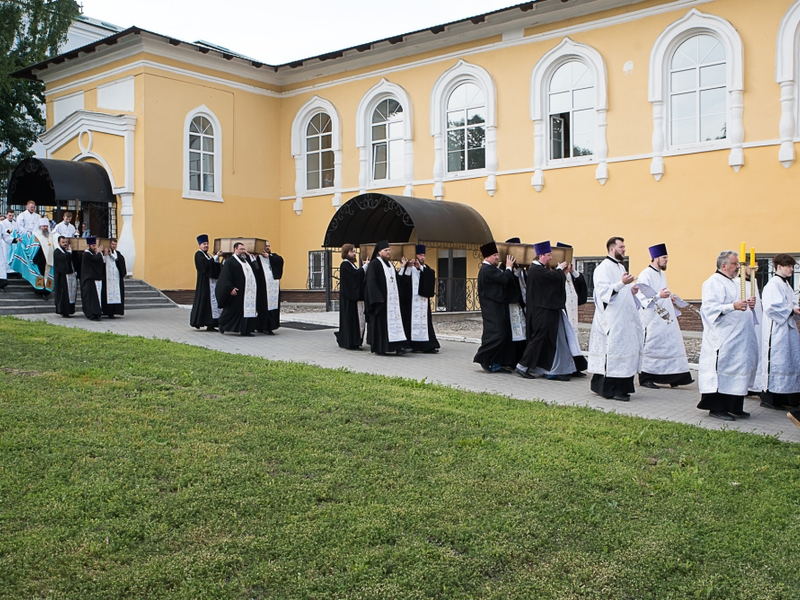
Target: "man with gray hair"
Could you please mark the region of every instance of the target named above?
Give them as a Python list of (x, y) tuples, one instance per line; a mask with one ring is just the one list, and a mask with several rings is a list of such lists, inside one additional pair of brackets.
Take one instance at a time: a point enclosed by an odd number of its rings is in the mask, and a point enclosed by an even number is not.
[(703, 334), (699, 364), (698, 382), (701, 400), (697, 408), (709, 411), (709, 416), (725, 421), (734, 421), (738, 418), (746, 418), (751, 415), (743, 410), (743, 400), (754, 380), (758, 363), (758, 344), (753, 323), (754, 296), (742, 301), (740, 287), (733, 281), (739, 270), (739, 255), (733, 251), (723, 251), (717, 258), (717, 271), (702, 285), (702, 297), (701, 314), (703, 325)]

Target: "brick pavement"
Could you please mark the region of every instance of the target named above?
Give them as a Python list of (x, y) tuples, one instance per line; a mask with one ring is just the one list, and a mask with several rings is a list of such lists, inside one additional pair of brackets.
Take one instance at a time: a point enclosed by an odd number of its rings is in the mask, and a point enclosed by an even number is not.
[[(195, 330), (188, 325), (189, 311), (184, 308), (163, 308), (128, 312), (123, 318), (92, 323), (79, 314), (68, 320), (55, 315), (20, 315), (25, 319), (46, 321), (55, 324), (95, 331), (167, 339), (225, 352), (258, 356), (268, 359), (312, 364), (327, 368), (344, 368), (357, 372), (392, 375), (441, 384), (466, 390), (494, 393), (523, 400), (541, 400), (553, 404), (586, 406), (601, 410), (653, 419), (669, 420), (712, 429), (728, 428), (750, 433), (773, 436), (785, 441), (800, 442), (800, 432), (782, 412), (761, 408), (757, 400), (747, 399), (744, 408), (753, 415), (750, 419), (728, 424), (709, 418), (707, 412), (696, 409), (699, 396), (696, 384), (680, 389), (651, 390), (639, 387), (629, 403), (602, 399), (590, 391), (588, 377), (567, 382), (548, 381), (543, 379), (527, 380), (511, 374), (487, 374), (471, 360), (478, 346), (464, 338), (440, 338), (442, 346), (440, 353), (435, 355), (409, 354), (399, 357), (394, 356), (378, 357), (367, 351), (345, 351), (336, 345), (332, 329), (305, 331), (283, 327), (273, 336), (257, 335), (251, 338)], [(282, 321), (328, 325), (337, 325), (337, 313), (297, 313), (282, 315)]]

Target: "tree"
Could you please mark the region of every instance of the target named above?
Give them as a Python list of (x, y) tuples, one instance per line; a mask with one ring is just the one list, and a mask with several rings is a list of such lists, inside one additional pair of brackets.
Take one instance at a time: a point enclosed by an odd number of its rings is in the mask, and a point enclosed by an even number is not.
[(9, 74), (47, 59), (58, 54), (58, 48), (66, 39), (69, 27), (79, 16), (80, 10), (76, 0), (0, 0), (0, 198), (5, 199), (7, 184), (14, 167), (19, 161), (32, 155), (31, 146), (45, 129), (45, 116), (43, 112), (45, 101), (44, 83), (13, 78)]

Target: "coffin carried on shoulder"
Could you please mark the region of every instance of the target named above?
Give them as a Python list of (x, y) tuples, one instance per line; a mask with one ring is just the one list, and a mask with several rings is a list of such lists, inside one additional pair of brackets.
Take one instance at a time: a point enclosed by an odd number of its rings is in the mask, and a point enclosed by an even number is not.
[(221, 251), (223, 255), (233, 254), (234, 250), (233, 248), (234, 244), (239, 243), (244, 244), (246, 251), (255, 255), (261, 254), (266, 248), (267, 241), (259, 238), (215, 238), (213, 249), (214, 254)]
[[(88, 246), (86, 242), (87, 238), (71, 238), (70, 243), (73, 251), (77, 251), (81, 252), (85, 251)], [(103, 245), (106, 249), (110, 247), (110, 242), (108, 238), (96, 238), (96, 242), (97, 246)]]
[[(416, 244), (412, 243), (390, 243), (389, 247), (391, 252), (390, 261), (400, 261), (403, 256), (408, 260), (413, 260), (416, 256)], [(370, 244), (360, 244), (360, 257), (362, 261), (371, 258), (375, 247), (374, 243)]]
[[(501, 262), (504, 262), (507, 255), (512, 255), (520, 266), (528, 266), (538, 258), (534, 250), (534, 244), (496, 242)], [(564, 262), (571, 263), (573, 258), (573, 247), (552, 247), (552, 257), (549, 264), (554, 269), (559, 263)]]

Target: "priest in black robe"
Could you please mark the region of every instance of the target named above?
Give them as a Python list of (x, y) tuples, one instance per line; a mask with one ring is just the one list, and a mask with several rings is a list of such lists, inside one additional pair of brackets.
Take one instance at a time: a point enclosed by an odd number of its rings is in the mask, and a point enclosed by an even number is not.
[(215, 290), (221, 269), (219, 258), (221, 251), (212, 256), (208, 251), (209, 245), (209, 235), (201, 234), (197, 239), (199, 247), (194, 257), (194, 261), (197, 274), (194, 298), (190, 316), (190, 325), (196, 329), (206, 327), (208, 331), (216, 331), (218, 326), (220, 311), (216, 299)]
[(53, 259), (55, 312), (65, 318), (69, 318), (74, 314), (77, 296), (77, 280), (72, 261), (72, 251), (69, 238), (62, 236), (58, 236), (58, 245), (54, 251)]
[(517, 358), (512, 339), (509, 304), (515, 290), (519, 294), (519, 285), (512, 271), (515, 260), (512, 256), (506, 256), (505, 269), (498, 269), (497, 265), (500, 260), (497, 247), (493, 241), (481, 246), (480, 250), (484, 258), (478, 274), (478, 295), (480, 300), (483, 325), (481, 345), (472, 362), (479, 363), (485, 371), (495, 373), (514, 368)]
[(433, 327), (430, 306), (430, 299), (435, 295), (436, 283), (435, 271), (425, 264), (426, 254), (426, 246), (418, 243), (415, 248), (415, 259), (407, 263), (400, 271), (398, 282), (400, 294), (400, 304), (403, 324), (406, 336), (413, 352), (430, 353), (436, 353), (440, 347)]
[(87, 245), (81, 265), (81, 288), (82, 310), (85, 316), (91, 320), (100, 320), (102, 313), (102, 290), (104, 279), (105, 264), (102, 244), (98, 247), (95, 237), (87, 237), (86, 241)]
[[(367, 318), (367, 340), (373, 353), (381, 355), (391, 352), (401, 355), (410, 351), (403, 327), (397, 283), (397, 272), (390, 260), (391, 252), (388, 240), (382, 240), (376, 244), (365, 279), (365, 310)], [(400, 263), (404, 266), (407, 261), (404, 257)]]
[(339, 347), (352, 350), (361, 350), (365, 326), (364, 303), (364, 293), (366, 273), (370, 261), (366, 260), (360, 269), (356, 264), (356, 253), (354, 245), (349, 243), (342, 246), (342, 261), (339, 271), (339, 330), (335, 334)]
[(113, 318), (124, 315), (124, 278), (127, 273), (127, 269), (124, 257), (121, 253), (117, 251), (117, 240), (112, 237), (109, 241), (109, 250), (104, 254), (105, 270), (105, 276), (104, 280), (102, 301), (103, 315)]
[(241, 336), (252, 337), (257, 319), (256, 307), (257, 285), (252, 264), (242, 243), (238, 242), (234, 244), (234, 254), (223, 263), (215, 291), (217, 302), (222, 311), (219, 320), (219, 329), (220, 333), (231, 332), (238, 332)]
[(256, 330), (274, 336), (274, 331), (280, 327), (280, 281), (283, 271), (284, 259), (276, 253), (271, 252), (270, 244), (267, 240), (265, 249), (260, 256), (254, 259), (252, 263), (257, 283), (257, 315)]

